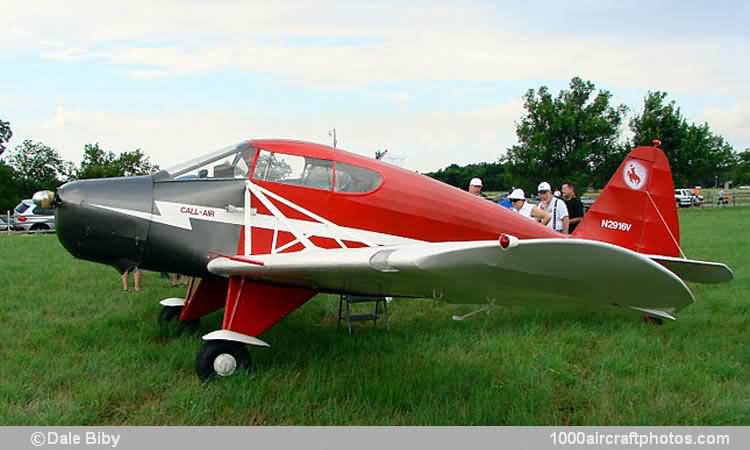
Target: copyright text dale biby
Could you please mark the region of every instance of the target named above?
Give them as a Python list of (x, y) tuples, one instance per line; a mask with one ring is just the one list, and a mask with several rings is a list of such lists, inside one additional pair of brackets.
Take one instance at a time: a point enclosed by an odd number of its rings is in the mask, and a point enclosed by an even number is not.
[(41, 431), (33, 432), (30, 437), (31, 444), (36, 447), (50, 447), (87, 446), (98, 447), (117, 448), (120, 441), (120, 434), (97, 431), (75, 432), (69, 431), (63, 432), (62, 431)]

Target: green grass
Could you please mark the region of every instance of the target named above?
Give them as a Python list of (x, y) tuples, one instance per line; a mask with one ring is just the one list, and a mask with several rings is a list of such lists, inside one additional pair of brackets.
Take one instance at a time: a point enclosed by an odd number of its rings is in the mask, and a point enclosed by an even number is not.
[(465, 322), (453, 322), (450, 315), (471, 310), (428, 300), (395, 302), (390, 332), (361, 325), (352, 337), (336, 332), (336, 300), (322, 295), (298, 310), (263, 336), (273, 348), (252, 350), (255, 372), (201, 385), (192, 369), (202, 334), (220, 327), (220, 315), (205, 317), (198, 335), (162, 336), (156, 326), (159, 299), (180, 293), (149, 272), (142, 293), (120, 293), (118, 274), (111, 268), (73, 259), (52, 236), (0, 236), (0, 425), (207, 424), (370, 424), (377, 425), (468, 424), (750, 425), (750, 247), (747, 237), (750, 209), (682, 210), (683, 245), (690, 258), (727, 261), (736, 271), (737, 280), (723, 286), (693, 286), (698, 302), (682, 312), (678, 321), (659, 327), (644, 324), (629, 314), (556, 313), (505, 307)]

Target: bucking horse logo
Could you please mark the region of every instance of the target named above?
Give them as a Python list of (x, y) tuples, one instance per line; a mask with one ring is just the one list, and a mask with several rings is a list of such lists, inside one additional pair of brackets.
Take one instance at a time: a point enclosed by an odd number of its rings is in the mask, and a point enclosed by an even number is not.
[(635, 166), (631, 164), (630, 166), (630, 170), (628, 171), (627, 175), (631, 183), (633, 183), (640, 186), (641, 180), (640, 176), (637, 173)]
[(636, 160), (629, 160), (624, 165), (625, 168), (622, 173), (624, 182), (632, 189), (637, 190), (641, 189), (646, 184), (648, 172), (645, 166), (640, 162)]

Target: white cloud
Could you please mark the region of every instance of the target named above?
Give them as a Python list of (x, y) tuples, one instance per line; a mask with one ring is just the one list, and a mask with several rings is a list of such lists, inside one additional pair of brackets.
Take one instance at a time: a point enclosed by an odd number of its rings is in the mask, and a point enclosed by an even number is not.
[[(480, 5), (441, 6), (433, 3), (412, 5), (315, 2), (222, 2), (140, 1), (121, 3), (91, 1), (63, 2), (11, 2), (3, 21), (10, 31), (0, 41), (1, 48), (40, 50), (47, 57), (70, 60), (87, 57), (122, 66), (133, 78), (150, 79), (220, 71), (242, 71), (280, 75), (304, 84), (330, 87), (361, 86), (375, 81), (565, 79), (577, 74), (607, 85), (724, 94), (745, 86), (742, 68), (747, 66), (742, 55), (748, 41), (721, 42), (681, 36), (671, 39), (645, 40), (636, 32), (623, 36), (547, 35), (530, 30), (519, 32), (504, 26), (503, 19)], [(55, 49), (48, 48), (49, 42), (63, 43)]]
[[(342, 114), (331, 114), (311, 118), (273, 117), (261, 114), (239, 114), (222, 111), (197, 111), (168, 115), (77, 110), (60, 104), (51, 110), (47, 119), (39, 123), (20, 122), (15, 125), (14, 145), (27, 138), (43, 141), (57, 149), (65, 159), (80, 161), (84, 144), (97, 142), (116, 152), (141, 148), (164, 168), (223, 146), (249, 138), (284, 137), (326, 143), (331, 141), (327, 134), (333, 124), (337, 128), (340, 148), (372, 156), (376, 150), (388, 148), (392, 155), (406, 157), (402, 164), (407, 168), (424, 171), (433, 170), (455, 162), (460, 164), (498, 159), (515, 139), (512, 128), (507, 126), (517, 117), (519, 104), (514, 103), (467, 112), (454, 112), (414, 113), (400, 116), (382, 115), (366, 115), (355, 117)], [(185, 130), (201, 130), (194, 133)]]
[(408, 91), (400, 91), (396, 92), (388, 93), (387, 97), (390, 100), (394, 103), (399, 104), (403, 104), (408, 102), (410, 97), (410, 95)]
[[(723, 108), (712, 106), (705, 108), (702, 115), (697, 120), (708, 122), (712, 129), (725, 136), (744, 143), (745, 147), (750, 147), (750, 104), (746, 101), (739, 103), (735, 103), (730, 106)], [(736, 150), (742, 150), (745, 148), (739, 148)]]
[[(748, 40), (723, 41), (687, 36), (649, 40), (641, 37), (636, 28), (626, 35), (583, 36), (574, 32), (564, 36), (507, 28), (502, 17), (489, 13), (480, 5), (442, 5), (432, 2), (419, 4), (308, 2), (257, 2), (243, 1), (187, 2), (174, 0), (117, 2), (83, 1), (68, 2), (4, 0), (0, 53), (35, 52), (43, 57), (73, 63), (86, 60), (112, 65), (131, 77), (146, 80), (221, 72), (242, 72), (273, 75), (277, 79), (314, 87), (368, 89), (372, 83), (422, 82), (440, 80), (496, 81), (509, 80), (566, 80), (577, 74), (613, 90), (619, 87), (689, 94), (732, 96), (738, 105), (728, 108), (706, 108), (703, 115), (713, 127), (731, 137), (749, 142), (746, 80)], [(291, 114), (282, 118), (231, 112), (123, 112), (86, 110), (61, 94), (61, 106), (44, 111), (47, 121), (14, 124), (17, 138), (25, 135), (57, 146), (68, 159), (79, 159), (83, 144), (97, 141), (117, 151), (140, 147), (165, 166), (187, 156), (246, 138), (288, 136), (326, 143), (328, 129), (337, 126), (342, 147), (369, 153), (387, 146), (396, 154), (408, 155), (405, 166), (426, 171), (453, 162), (463, 163), (494, 159), (515, 142), (513, 122), (521, 116), (521, 102), (513, 101), (471, 111), (437, 110), (422, 114), (399, 111), (398, 115), (375, 115), (367, 111), (345, 114), (329, 113), (315, 117)], [(378, 95), (399, 106), (413, 101), (411, 94), (400, 86)], [(193, 135), (184, 130), (202, 130)]]

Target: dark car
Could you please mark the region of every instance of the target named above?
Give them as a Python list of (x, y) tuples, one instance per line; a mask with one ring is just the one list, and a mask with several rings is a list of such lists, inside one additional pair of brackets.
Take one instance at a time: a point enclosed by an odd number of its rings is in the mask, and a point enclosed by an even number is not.
[[(0, 218), (0, 231), (7, 231), (9, 227), (9, 226), (5, 218), (1, 217)], [(10, 227), (11, 230), (13, 230), (12, 224)]]

